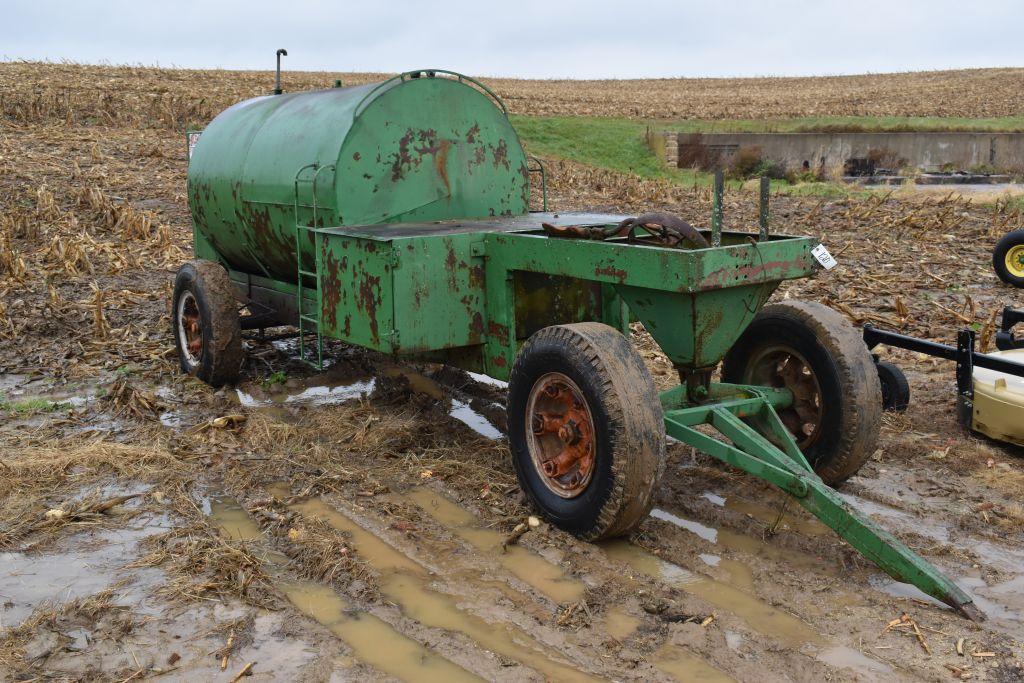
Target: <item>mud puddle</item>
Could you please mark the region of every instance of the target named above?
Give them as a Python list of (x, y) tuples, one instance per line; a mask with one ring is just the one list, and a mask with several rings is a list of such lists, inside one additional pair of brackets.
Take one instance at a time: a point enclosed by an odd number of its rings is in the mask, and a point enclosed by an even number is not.
[(687, 653), (680, 648), (669, 645), (665, 645), (655, 652), (652, 658), (652, 663), (660, 670), (678, 681), (685, 683), (733, 683), (734, 679), (700, 659)]
[[(717, 607), (740, 618), (753, 630), (790, 648), (808, 652), (821, 662), (837, 668), (846, 668), (857, 672), (860, 680), (875, 680), (878, 673), (891, 672), (891, 667), (852, 648), (832, 645), (803, 621), (764, 602), (743, 587), (743, 582), (727, 583), (702, 576), (656, 556), (622, 539), (599, 544), (609, 557), (622, 563), (640, 573), (692, 594)], [(700, 659), (693, 658), (676, 648), (670, 650), (665, 646), (654, 661), (657, 667), (681, 680), (713, 681), (732, 680)], [(742, 642), (742, 635), (735, 633), (726, 633), (726, 644), (733, 650)]]
[(462, 422), (479, 434), (493, 440), (499, 440), (506, 436), (498, 429), (485, 417), (476, 411), (467, 403), (454, 399), (452, 401), (452, 408), (449, 414), (454, 418)]
[[(1024, 552), (975, 537), (956, 539), (951, 537), (950, 526), (939, 518), (928, 516), (919, 517), (892, 506), (847, 493), (840, 493), (843, 499), (862, 513), (878, 521), (940, 543), (948, 544), (971, 553), (987, 566), (1011, 577), (998, 583), (990, 583), (982, 579), (980, 567), (970, 567), (958, 575), (953, 574), (954, 582), (971, 597), (977, 606), (988, 618), (988, 626), (1017, 638), (1024, 627)], [(900, 582), (884, 575), (872, 575), (868, 581), (874, 588), (892, 596), (928, 604), (947, 610), (951, 608), (912, 585)]]
[[(1001, 583), (990, 585), (978, 576), (964, 576), (954, 579), (955, 583), (970, 596), (976, 607), (985, 614), (987, 627), (1014, 637), (1019, 637), (1024, 630), (1024, 575), (1019, 575), (1013, 579)], [(911, 584), (900, 582), (884, 575), (871, 575), (868, 581), (875, 589), (897, 598), (910, 600), (947, 610), (952, 609)]]
[(625, 611), (617, 607), (610, 608), (605, 616), (604, 625), (604, 631), (613, 638), (619, 641), (625, 640), (631, 636), (641, 624), (641, 620), (631, 615)]
[(558, 567), (527, 549), (517, 545), (511, 545), (503, 552), (501, 547), (506, 535), (494, 530), (479, 527), (475, 516), (443, 496), (425, 488), (417, 488), (403, 496), (425, 512), (447, 530), (502, 566), (508, 572), (558, 604), (576, 603), (583, 598), (585, 587), (581, 581), (569, 577)]
[(839, 497), (862, 514), (872, 519), (881, 525), (889, 524), (920, 535), (941, 543), (950, 543), (949, 526), (928, 517), (919, 517), (891, 506), (861, 497), (851, 493), (840, 492)]
[(128, 558), (135, 557), (140, 543), (147, 537), (163, 531), (169, 522), (165, 516), (135, 523), (127, 528), (80, 533), (63, 539), (53, 551), (38, 553), (0, 552), (0, 599), (4, 607), (0, 615), (0, 628), (17, 626), (36, 609), (45, 604), (56, 605), (103, 591), (126, 579), (130, 581), (119, 591), (118, 604), (130, 605), (137, 609), (144, 603), (148, 590), (159, 585), (163, 578), (163, 572), (156, 569), (137, 569), (126, 575), (120, 571)]
[[(835, 566), (816, 557), (796, 550), (780, 548), (767, 542), (763, 539), (723, 528), (710, 526), (656, 507), (651, 512), (652, 517), (668, 522), (726, 551), (746, 557), (770, 559), (808, 571), (836, 576), (840, 575)], [(753, 575), (749, 564), (732, 560), (728, 560), (715, 553), (700, 553), (699, 557), (706, 564), (713, 566), (721, 566), (732, 574), (736, 583), (749, 583), (753, 593)], [(746, 510), (753, 510), (762, 506), (743, 503), (742, 507)], [(761, 508), (759, 515), (767, 512), (769, 508)], [(827, 533), (834, 533), (829, 529), (821, 525)], [(773, 513), (772, 521), (778, 517), (778, 513)], [(728, 504), (723, 497), (723, 507)]]
[[(259, 384), (251, 383), (244, 388), (236, 388), (237, 397), (242, 406), (255, 409), (294, 405), (317, 406), (335, 405), (370, 397), (378, 387), (380, 378), (406, 380), (412, 391), (442, 402), (449, 398), (442, 386), (432, 379), (410, 368), (399, 366), (384, 366), (379, 368), (376, 375), (353, 375), (349, 372), (328, 372), (301, 379), (291, 378), (284, 383), (265, 387)], [(488, 418), (473, 408), (470, 403), (450, 397), (449, 415), (488, 439), (501, 439), (505, 436)], [(181, 418), (173, 412), (160, 417), (166, 426), (176, 427), (181, 425)]]
[[(752, 570), (747, 564), (712, 553), (698, 553), (698, 558), (707, 565), (724, 569), (730, 575), (730, 583), (748, 593), (756, 596), (756, 591)], [(651, 516), (671, 523), (696, 535), (712, 544), (718, 544), (720, 535), (719, 530), (692, 520), (683, 518), (661, 509), (656, 508), (651, 511)], [(735, 550), (743, 550), (755, 547), (756, 541), (748, 544), (752, 539), (739, 535), (732, 536), (722, 533), (723, 547)]]
[(308, 516), (318, 518), (340, 531), (348, 533), (358, 553), (379, 576), (378, 581), (382, 594), (407, 616), (426, 626), (462, 634), (484, 649), (492, 651), (538, 671), (550, 680), (569, 681), (590, 681), (596, 679), (553, 658), (545, 646), (517, 627), (504, 623), (490, 623), (460, 608), (454, 596), (430, 588), (434, 579), (425, 568), (337, 509), (318, 499), (309, 499), (291, 504), (291, 509)]
[(692, 594), (715, 606), (739, 617), (754, 630), (789, 647), (800, 647), (806, 644), (821, 645), (823, 641), (808, 625), (794, 616), (772, 607), (740, 587), (697, 574), (675, 564), (662, 559), (626, 541), (618, 540), (599, 544), (608, 556), (640, 573)]
[[(734, 681), (730, 677), (701, 659), (688, 653), (684, 650), (671, 644), (665, 644), (652, 654), (651, 663), (657, 668), (678, 681), (708, 682), (715, 683)], [(641, 624), (641, 620), (614, 606), (608, 611), (604, 623), (606, 634), (621, 642), (633, 635)]]
[(40, 416), (55, 411), (86, 408), (97, 401), (97, 385), (80, 383), (59, 385), (39, 379), (33, 379), (23, 375), (8, 375), (0, 374), (0, 416), (9, 413), (21, 416), (20, 420), (21, 424), (39, 426), (43, 421)]
[(705, 492), (703, 496), (715, 504), (751, 517), (778, 531), (790, 531), (808, 536), (820, 536), (834, 533), (832, 530), (815, 518), (805, 515), (799, 506), (793, 503), (784, 504), (784, 499), (777, 495), (771, 496), (770, 502), (760, 502), (736, 495), (726, 497), (710, 492)]
[[(275, 577), (274, 584), (297, 610), (320, 623), (350, 647), (355, 658), (403, 681), (424, 681), (440, 683), (448, 681), (478, 681), (478, 677), (395, 630), (392, 626), (370, 613), (356, 609), (347, 600), (331, 589), (315, 582), (282, 578), (289, 561), (283, 554), (266, 550), (263, 556), (265, 565)], [(267, 540), (260, 528), (234, 500), (223, 498), (210, 500), (209, 516), (231, 539), (263, 544)]]
[(892, 680), (895, 672), (890, 666), (878, 660), (872, 658), (852, 648), (844, 646), (836, 646), (825, 649), (816, 655), (817, 659), (835, 668), (852, 670), (858, 674), (857, 680), (867, 683), (872, 683)]

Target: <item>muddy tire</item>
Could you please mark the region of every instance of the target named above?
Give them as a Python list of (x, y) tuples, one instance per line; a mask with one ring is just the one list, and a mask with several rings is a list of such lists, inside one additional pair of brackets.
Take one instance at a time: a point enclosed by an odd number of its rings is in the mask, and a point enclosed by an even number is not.
[(882, 400), (879, 379), (872, 357), (856, 329), (836, 311), (816, 302), (789, 301), (767, 306), (757, 315), (725, 357), (722, 370), (723, 382), (788, 387), (798, 396), (794, 406), (777, 411), (817, 474), (828, 484), (835, 486), (852, 476), (875, 451), (881, 422)]
[(1004, 235), (998, 242), (993, 252), (993, 267), (1000, 280), (1015, 287), (1024, 288), (1024, 229), (1018, 229)]
[(509, 381), (508, 413), (510, 446), (519, 484), (534, 507), (551, 523), (587, 541), (627, 534), (647, 516), (653, 502), (653, 495), (664, 468), (666, 439), (661, 405), (652, 380), (638, 353), (621, 333), (599, 322), (545, 327), (531, 336), (517, 355)]
[(876, 361), (876, 369), (880, 382), (883, 411), (905, 412), (909, 406), (910, 396), (910, 389), (908, 381), (905, 375), (899, 367), (886, 361)]
[(225, 269), (217, 263), (203, 260), (195, 260), (182, 265), (175, 279), (172, 304), (172, 333), (179, 356), (182, 371), (195, 376), (214, 387), (237, 382), (244, 357), (239, 316), (234, 287)]

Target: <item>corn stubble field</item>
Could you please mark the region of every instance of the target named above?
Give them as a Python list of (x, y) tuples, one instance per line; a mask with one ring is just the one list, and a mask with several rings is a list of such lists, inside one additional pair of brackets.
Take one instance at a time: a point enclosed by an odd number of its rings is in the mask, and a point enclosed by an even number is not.
[[(168, 301), (173, 273), (191, 255), (183, 133), (237, 100), (267, 92), (271, 74), (0, 63), (0, 629), (0, 678), (7, 680), (232, 680), (243, 672), (264, 680), (693, 680), (1021, 680), (1024, 631), (1024, 464), (1019, 450), (967, 435), (955, 427), (952, 366), (904, 352), (887, 354), (908, 372), (914, 397), (908, 413), (886, 417), (880, 449), (844, 491), (904, 541), (970, 589), (990, 619), (974, 626), (894, 583), (768, 486), (675, 444), (652, 518), (627, 542), (590, 546), (542, 523), (503, 552), (501, 543), (526, 517), (503, 440), (480, 435), (503, 429), (503, 391), (450, 368), (407, 365), (333, 344), (334, 365), (320, 376), (297, 364), (293, 345), (251, 340), (240, 390), (214, 390), (179, 373), (169, 333)], [(822, 300), (852, 318), (944, 342), (970, 324), (990, 346), (997, 312), (1021, 299), (991, 273), (990, 250), (998, 236), (1022, 224), (1019, 207), (947, 197), (917, 199), (880, 194), (838, 199), (773, 197), (774, 230), (820, 236), (842, 263), (834, 272), (785, 286), (776, 296)], [(711, 119), (830, 115), (999, 117), (1021, 110), (1021, 69), (831, 78), (546, 82), (487, 79), (517, 114)], [(671, 211), (702, 225), (711, 213), (708, 191), (548, 159), (553, 204), (558, 210)], [(288, 90), (377, 80), (378, 74), (286, 74)], [(726, 194), (726, 227), (755, 226), (756, 197), (739, 190)], [(674, 384), (674, 372), (642, 330), (633, 335), (659, 386)]]

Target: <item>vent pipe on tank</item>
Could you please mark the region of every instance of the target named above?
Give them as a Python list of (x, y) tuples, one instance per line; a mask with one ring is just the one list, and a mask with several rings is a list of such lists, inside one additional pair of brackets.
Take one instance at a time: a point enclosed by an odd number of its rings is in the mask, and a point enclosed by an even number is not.
[(289, 55), (286, 49), (278, 49), (276, 52), (276, 70), (274, 94), (279, 95), (283, 93), (281, 85), (281, 57)]

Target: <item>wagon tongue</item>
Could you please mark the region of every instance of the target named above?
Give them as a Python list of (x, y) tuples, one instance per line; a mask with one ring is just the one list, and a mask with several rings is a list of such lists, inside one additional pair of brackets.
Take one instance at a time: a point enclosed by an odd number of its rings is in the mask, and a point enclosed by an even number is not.
[(825, 484), (815, 475), (801, 477), (807, 484), (807, 496), (797, 497), (798, 502), (894, 579), (914, 585), (924, 592), (948, 605), (962, 616), (976, 622), (985, 621), (985, 615), (974, 605), (972, 598), (937, 568), (911, 550), (891, 534), (878, 526), (855, 510), (838, 496), (835, 490)]
[[(743, 391), (730, 396), (721, 393), (732, 390), (733, 385), (712, 385), (711, 387), (712, 401), (694, 404), (685, 402), (686, 386), (680, 386), (661, 394), (667, 434), (779, 487), (867, 558), (896, 580), (914, 585), (925, 593), (946, 604), (968, 619), (981, 622), (985, 617), (966, 593), (936, 567), (852, 507), (816, 474), (789, 434), (773, 405), (792, 401), (789, 390), (771, 390), (766, 387), (743, 387)], [(729, 439), (731, 445), (716, 439), (696, 428), (707, 423)], [(750, 419), (763, 423), (772, 440), (761, 434), (750, 423)]]

